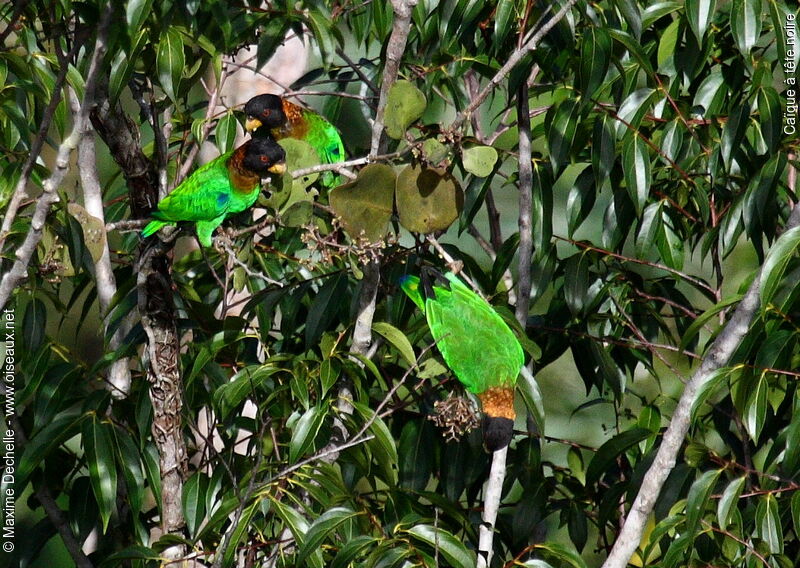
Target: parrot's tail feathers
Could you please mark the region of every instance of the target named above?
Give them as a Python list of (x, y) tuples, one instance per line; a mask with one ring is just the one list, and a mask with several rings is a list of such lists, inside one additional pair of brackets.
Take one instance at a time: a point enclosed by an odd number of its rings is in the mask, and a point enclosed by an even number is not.
[(485, 417), (483, 426), (484, 430), (484, 444), (489, 451), (494, 452), (508, 445), (513, 437), (514, 420), (516, 415), (514, 407), (514, 389), (509, 387), (497, 386), (478, 394)]
[(399, 283), (402, 289), (411, 300), (419, 307), (421, 311), (425, 312), (425, 304), (419, 288), (420, 283), (420, 279), (415, 276), (406, 274), (399, 279)]
[(513, 436), (513, 431), (514, 421), (508, 418), (502, 417), (492, 417), (487, 415), (484, 420), (483, 427), (483, 431), (484, 445), (488, 451), (493, 452), (508, 446)]
[(151, 220), (145, 227), (142, 231), (142, 237), (148, 237), (154, 234), (163, 227), (172, 223), (164, 221), (158, 220)]

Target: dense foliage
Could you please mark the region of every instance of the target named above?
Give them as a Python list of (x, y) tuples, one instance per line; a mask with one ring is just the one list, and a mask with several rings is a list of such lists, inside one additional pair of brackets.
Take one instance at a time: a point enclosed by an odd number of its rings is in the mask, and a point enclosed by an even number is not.
[[(387, 95), (386, 138), (376, 164), (351, 167), (359, 177), (329, 192), (318, 173), (279, 179), (258, 205), (268, 217), (235, 216), (224, 246), (202, 250), (179, 247), (169, 271), (180, 343), (181, 419), (189, 460), (182, 491), (184, 532), (162, 536), (156, 531), (163, 500), (144, 345), (150, 340), (137, 315), (139, 234), (110, 230), (79, 207), (83, 177), (66, 178), (43, 226), (35, 226), (36, 197), (23, 199), (2, 245), (4, 274), (33, 226), (43, 237), (11, 302), (17, 318), (16, 430), (21, 444), (15, 481), (19, 513), (13, 566), (71, 563), (60, 543), (65, 531), (80, 545), (93, 533), (89, 565), (158, 566), (161, 550), (180, 543), (197, 562), (227, 566), (473, 566), (489, 459), (477, 429), (454, 441), (431, 421), (437, 402), (462, 391), (437, 356), (422, 316), (397, 288), (397, 278), (426, 264), (462, 268), (517, 333), (536, 374), (559, 373), (548, 389), (522, 382), (494, 546), (494, 566), (598, 566), (613, 544), (670, 420), (677, 396), (754, 278), (761, 278), (761, 307), (733, 356), (703, 385), (678, 462), (659, 497), (633, 565), (788, 567), (800, 564), (800, 394), (797, 388), (798, 228), (783, 232), (796, 200), (796, 8), (784, 0), (580, 1), (496, 85), (489, 82), (540, 26), (566, 2), (421, 0), (414, 7), (398, 80)], [(266, 61), (288, 33), (303, 36), (318, 58), (291, 89), (329, 93), (304, 98), (341, 129), (349, 157), (367, 156), (394, 17), (389, 2), (184, 2), (131, 0), (105, 24), (103, 1), (34, 0), (0, 7), (0, 131), (3, 208), (7, 208), (41, 128), (45, 149), (32, 169), (27, 191), (34, 197), (56, 167), (55, 152), (66, 139), (85, 91), (97, 34), (106, 33), (107, 51), (99, 63), (97, 102), (124, 109), (141, 131), (144, 155), (162, 168), (171, 184), (192, 149), (208, 139), (222, 152), (233, 147), (241, 108), (208, 116), (207, 78), (227, 73), (225, 57), (249, 42), (258, 46), (251, 68)], [(106, 225), (132, 218), (134, 183), (111, 157), (103, 132), (96, 141)], [(380, 270), (371, 351), (353, 352), (350, 338), (374, 267)], [(97, 261), (109, 248), (117, 290), (106, 317), (97, 307)], [(133, 387), (122, 397), (104, 387), (111, 363), (129, 356)], [(557, 404), (558, 382), (585, 387), (583, 404), (566, 410)], [(289, 171), (314, 165), (307, 147), (288, 141)], [(522, 279), (530, 281), (530, 309), (520, 325), (514, 317)], [(550, 426), (551, 410), (572, 423), (570, 439)], [(63, 512), (62, 524), (41, 506), (46, 493)], [(519, 171), (529, 132), (532, 177)], [(598, 444), (596, 411), (612, 417)], [(468, 106), (487, 85), (492, 93), (476, 110)], [(132, 323), (119, 347), (109, 348), (111, 336)], [(519, 255), (520, 244), (533, 247), (529, 263)], [(529, 183), (530, 206), (517, 200)]]

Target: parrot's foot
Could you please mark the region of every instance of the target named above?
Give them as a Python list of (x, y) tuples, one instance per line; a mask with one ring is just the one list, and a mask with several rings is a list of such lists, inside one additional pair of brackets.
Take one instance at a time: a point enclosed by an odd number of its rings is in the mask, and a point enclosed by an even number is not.
[(217, 232), (213, 240), (213, 246), (218, 253), (222, 254), (231, 249), (233, 244), (233, 229), (229, 228), (224, 228)]

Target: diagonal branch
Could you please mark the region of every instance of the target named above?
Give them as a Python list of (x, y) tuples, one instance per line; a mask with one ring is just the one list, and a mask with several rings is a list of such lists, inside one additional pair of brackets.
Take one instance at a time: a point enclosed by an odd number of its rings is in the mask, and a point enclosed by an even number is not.
[[(0, 309), (6, 306), (15, 288), (26, 279), (29, 264), (42, 237), (44, 227), (51, 208), (59, 199), (57, 191), (70, 167), (70, 155), (89, 126), (89, 113), (94, 106), (99, 71), (106, 51), (106, 37), (113, 8), (109, 3), (101, 20), (93, 53), (90, 61), (86, 79), (84, 99), (75, 118), (72, 131), (59, 147), (55, 162), (55, 167), (50, 177), (43, 182), (43, 193), (38, 199), (29, 230), (24, 241), (15, 254), (16, 259), (10, 271), (5, 274), (0, 281)], [(23, 187), (30, 173), (23, 172), (20, 181)], [(69, 61), (62, 61), (64, 75)], [(13, 213), (9, 210), (7, 218)]]
[[(713, 343), (700, 366), (685, 386), (653, 462), (648, 470), (619, 535), (602, 568), (625, 568), (639, 545), (649, 516), (667, 478), (675, 466), (677, 458), (690, 425), (691, 409), (701, 388), (715, 371), (725, 366), (747, 333), (750, 325), (760, 305), (760, 275), (755, 278), (730, 319)], [(787, 225), (787, 230), (800, 225), (800, 208), (794, 208)]]
[(528, 52), (536, 49), (539, 42), (566, 14), (578, 0), (568, 0), (559, 11), (545, 23), (520, 47), (511, 54), (506, 62), (484, 88), (477, 95), (464, 110), (458, 114), (448, 129), (452, 132), (460, 128), (471, 115), (502, 82), (505, 78), (519, 63)]
[[(24, 163), (20, 177), (15, 187), (0, 229), (0, 247), (4, 243), (14, 221), (21, 204), (28, 196), (26, 189), (30, 179), (34, 166), (39, 158), (56, 109), (61, 101), (62, 91), (69, 67), (69, 63), (83, 46), (83, 42), (76, 37), (73, 45), (68, 54), (59, 58), (61, 66), (55, 80), (50, 100), (43, 113), (39, 129), (31, 145), (27, 159)], [(10, 24), (7, 30), (11, 29)]]

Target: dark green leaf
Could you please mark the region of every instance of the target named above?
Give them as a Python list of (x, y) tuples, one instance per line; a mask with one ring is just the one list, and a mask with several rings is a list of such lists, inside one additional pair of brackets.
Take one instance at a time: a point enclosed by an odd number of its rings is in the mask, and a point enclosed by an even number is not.
[(116, 510), (117, 472), (115, 464), (115, 445), (113, 426), (110, 422), (102, 421), (95, 417), (85, 422), (83, 430), (83, 443), (93, 491), (100, 509), (103, 531), (107, 530), (111, 516)]
[(158, 73), (158, 77), (162, 88), (173, 102), (177, 102), (177, 97), (180, 86), (181, 78), (185, 65), (184, 45), (182, 35), (175, 28), (169, 27), (159, 40), (156, 61)]
[(706, 31), (716, 9), (716, 0), (686, 0), (685, 5), (686, 15), (691, 29), (697, 39), (698, 43), (702, 44)]
[(588, 466), (586, 472), (586, 484), (591, 485), (598, 482), (616, 460), (619, 455), (623, 453), (636, 444), (652, 435), (652, 432), (646, 429), (636, 428), (621, 433), (607, 441), (598, 449)]

